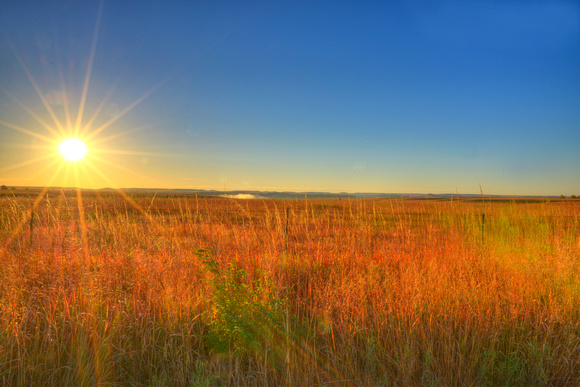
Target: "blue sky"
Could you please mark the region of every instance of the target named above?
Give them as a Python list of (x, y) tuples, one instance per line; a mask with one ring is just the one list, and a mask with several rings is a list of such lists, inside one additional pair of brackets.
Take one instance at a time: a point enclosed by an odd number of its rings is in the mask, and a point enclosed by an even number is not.
[[(120, 135), (98, 144), (100, 160), (87, 158), (93, 167), (80, 166), (78, 185), (93, 188), (106, 186), (368, 192), (477, 193), (480, 187), (489, 194), (580, 195), (580, 3), (567, 1), (475, 1), (471, 2), (365, 1), (279, 1), (275, 2), (177, 1), (104, 1), (82, 124), (86, 124), (108, 92), (109, 96), (87, 134), (112, 118), (116, 121), (92, 140)], [(0, 47), (0, 121), (46, 135), (52, 135), (15, 102), (14, 97), (48, 122), (52, 120), (26, 75), (26, 67), (61, 122), (66, 122), (59, 71), (61, 67), (70, 112), (76, 118), (82, 97), (100, 3), (96, 1), (7, 1), (0, 7), (0, 23), (3, 43)], [(48, 185), (53, 172), (34, 163), (17, 167), (46, 153), (41, 139), (1, 124), (0, 178), (9, 185)], [(63, 172), (52, 180), (53, 185), (75, 185)], [(123, 110), (144, 96), (148, 97), (124, 114)]]

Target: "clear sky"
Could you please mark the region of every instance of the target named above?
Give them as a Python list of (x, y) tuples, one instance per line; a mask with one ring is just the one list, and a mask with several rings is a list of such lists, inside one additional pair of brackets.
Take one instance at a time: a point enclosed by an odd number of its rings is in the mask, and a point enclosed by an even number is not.
[[(488, 194), (580, 195), (580, 2), (570, 1), (182, 1), (3, 0), (0, 6), (0, 184), (23, 186), (131, 187), (416, 193), (479, 193), (480, 186)], [(89, 147), (85, 158), (74, 163), (64, 160), (58, 152), (58, 142), (75, 134)]]

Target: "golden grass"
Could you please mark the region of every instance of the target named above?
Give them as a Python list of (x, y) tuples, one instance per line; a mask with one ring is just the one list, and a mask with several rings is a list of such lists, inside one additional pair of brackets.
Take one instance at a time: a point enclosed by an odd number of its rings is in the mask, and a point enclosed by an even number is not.
[(9, 385), (323, 385), (328, 383), (358, 385), (580, 385), (580, 203), (571, 201), (537, 203), (387, 200), (243, 200), (181, 196), (134, 195), (130, 198), (141, 211), (118, 194), (84, 194), (80, 213), (76, 197), (52, 193), (40, 200), (29, 222), (35, 196), (0, 196), (0, 384)]

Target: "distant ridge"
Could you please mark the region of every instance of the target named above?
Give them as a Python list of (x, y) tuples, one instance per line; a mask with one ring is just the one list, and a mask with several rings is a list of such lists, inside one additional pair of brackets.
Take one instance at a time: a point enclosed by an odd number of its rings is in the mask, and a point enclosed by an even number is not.
[[(255, 199), (266, 198), (274, 199), (327, 198), (373, 198), (377, 199), (384, 198), (403, 198), (424, 199), (429, 200), (459, 198), (466, 199), (481, 199), (482, 194), (434, 194), (430, 193), (426, 194), (418, 193), (366, 193), (362, 192), (352, 193), (342, 192), (338, 193), (334, 193), (315, 191), (304, 192), (290, 191), (270, 191), (248, 190), (235, 190), (226, 192), (219, 190), (185, 189), (166, 189), (144, 188), (122, 188), (121, 191), (129, 193), (146, 193), (169, 194), (195, 194), (205, 196), (215, 196), (233, 198)], [(488, 199), (504, 199), (519, 198), (550, 199), (559, 198), (559, 196), (521, 195), (493, 195), (484, 194), (483, 198)], [(102, 190), (115, 191), (115, 189), (106, 188)]]
[[(474, 200), (489, 199), (559, 199), (561, 196), (537, 195), (504, 195), (482, 194), (459, 194), (454, 193), (443, 194), (397, 193), (363, 193), (365, 192), (349, 193), (345, 192), (335, 193), (312, 191), (308, 192), (286, 191), (232, 190), (234, 191), (192, 189), (141, 188), (124, 188), (116, 189), (107, 187), (99, 189), (80, 189), (84, 192), (103, 192), (112, 193), (120, 191), (133, 194), (183, 195), (193, 195), (239, 199), (313, 199), (334, 198), (347, 199), (366, 198), (370, 199), (393, 198), (402, 198), (422, 200), (435, 200), (468, 199)], [(49, 191), (76, 191), (76, 187), (51, 187)], [(18, 190), (41, 190), (45, 187), (19, 187)], [(27, 191), (29, 194), (33, 192)]]
[[(426, 194), (414, 193), (366, 193), (362, 192), (352, 193), (343, 192), (337, 193), (314, 191), (307, 192), (285, 191), (234, 190), (232, 191), (193, 189), (138, 188), (124, 188), (116, 189), (107, 187), (100, 189), (82, 189), (83, 192), (108, 192), (112, 193), (120, 191), (127, 193), (136, 194), (179, 195), (193, 195), (239, 199), (322, 199), (326, 198), (345, 199), (367, 198), (370, 199), (393, 198), (402, 198), (422, 200), (439, 200), (466, 199), (476, 200), (487, 199), (559, 199), (561, 196), (521, 195), (502, 195), (482, 194), (434, 194), (430, 193)], [(77, 189), (73, 187), (51, 187), (50, 191), (61, 191), (59, 190), (72, 191)], [(41, 190), (45, 187), (19, 187), (19, 190)]]

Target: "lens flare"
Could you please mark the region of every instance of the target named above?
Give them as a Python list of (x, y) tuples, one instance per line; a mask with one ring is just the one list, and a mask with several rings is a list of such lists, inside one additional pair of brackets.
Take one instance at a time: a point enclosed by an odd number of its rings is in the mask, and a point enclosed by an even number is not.
[(60, 143), (59, 148), (60, 152), (65, 159), (69, 161), (77, 161), (82, 159), (85, 155), (87, 151), (86, 144), (82, 141), (76, 138), (70, 138)]

